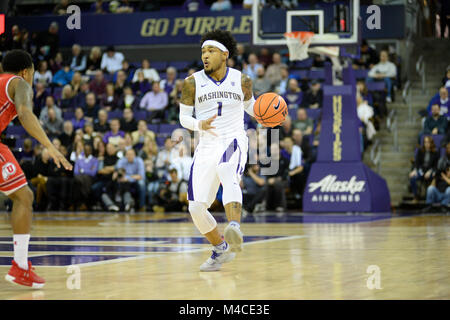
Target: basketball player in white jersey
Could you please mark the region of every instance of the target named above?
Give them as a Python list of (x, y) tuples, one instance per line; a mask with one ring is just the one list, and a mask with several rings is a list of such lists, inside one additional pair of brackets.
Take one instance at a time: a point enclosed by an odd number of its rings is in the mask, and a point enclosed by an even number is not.
[[(243, 235), (240, 229), (240, 222), (242, 207), (242, 193), (239, 183), (247, 160), (248, 140), (244, 127), (244, 110), (253, 117), (253, 105), (255, 101), (252, 90), (252, 82), (248, 76), (235, 69), (227, 67), (227, 59), (232, 57), (236, 52), (236, 42), (230, 32), (221, 30), (214, 30), (203, 35), (201, 42), (202, 58), (204, 69), (195, 73), (184, 80), (180, 108), (180, 122), (183, 127), (200, 133), (199, 143), (195, 151), (191, 169), (188, 189), (189, 211), (197, 228), (209, 241), (213, 246), (213, 252), (210, 258), (200, 266), (200, 271), (218, 271), (223, 263), (231, 261), (237, 252), (242, 250)], [(218, 230), (216, 221), (208, 210), (216, 196), (220, 183), (223, 187), (223, 203), (229, 223), (225, 229), (223, 238)]]

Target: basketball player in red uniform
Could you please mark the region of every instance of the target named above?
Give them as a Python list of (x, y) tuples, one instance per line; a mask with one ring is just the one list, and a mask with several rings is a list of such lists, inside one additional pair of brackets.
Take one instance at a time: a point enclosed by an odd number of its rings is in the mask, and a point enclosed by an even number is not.
[[(32, 85), (34, 68), (31, 56), (23, 50), (12, 50), (6, 54), (2, 61), (3, 72), (0, 76), (0, 132), (4, 131), (10, 122), (17, 117), (26, 131), (46, 148), (58, 168), (62, 165), (66, 170), (71, 170), (73, 165), (61, 154), (51, 142), (42, 128), (37, 118), (33, 113), (33, 96)], [(13, 154), (6, 145), (0, 143), (0, 191), (7, 195), (13, 202), (11, 221), (13, 231), (14, 249), (14, 258), (11, 268), (5, 278), (9, 282), (38, 289), (44, 286), (45, 280), (34, 273), (31, 263), (28, 259), (28, 247), (32, 217), (33, 192), (29, 188), (24, 174)]]

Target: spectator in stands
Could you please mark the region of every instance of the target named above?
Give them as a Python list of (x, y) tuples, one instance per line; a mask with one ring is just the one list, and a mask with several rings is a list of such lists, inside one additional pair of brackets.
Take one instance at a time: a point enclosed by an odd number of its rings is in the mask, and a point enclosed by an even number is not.
[[(442, 213), (448, 213), (450, 209), (450, 166), (447, 166), (444, 170), (439, 172), (436, 176), (431, 185), (427, 187), (426, 202), (430, 206), (438, 202), (441, 206)], [(429, 206), (423, 210), (428, 212), (430, 208)]]
[(173, 149), (173, 141), (172, 143), (170, 136), (165, 139), (164, 145), (164, 149), (160, 150), (158, 153), (155, 165), (157, 172), (159, 178), (163, 178), (167, 173), (170, 165), (174, 156)]
[(279, 146), (277, 143), (273, 143), (270, 147), (271, 162), (278, 161), (279, 165), (278, 170), (275, 174), (267, 176), (267, 196), (266, 201), (267, 205), (267, 209), (271, 210), (275, 209), (279, 214), (286, 210), (286, 196), (285, 189), (288, 183), (289, 160), (284, 157), (280, 152)]
[(232, 8), (232, 6), (230, 0), (216, 0), (211, 6), (211, 11), (220, 11), (231, 10)]
[(34, 84), (41, 83), (46, 87), (52, 82), (52, 78), (53, 78), (52, 74), (50, 70), (48, 70), (48, 66), (47, 61), (44, 60), (39, 62), (38, 67), (35, 73), (34, 74)]
[(117, 179), (119, 191), (123, 198), (124, 209), (127, 213), (134, 207), (132, 194), (138, 195), (139, 199), (139, 211), (145, 211), (145, 195), (146, 191), (145, 180), (145, 169), (143, 160), (141, 158), (137, 157), (134, 149), (132, 148), (126, 151), (126, 156), (121, 159), (117, 162), (116, 169), (117, 170), (113, 175), (113, 180)]
[[(155, 141), (155, 133), (152, 131), (148, 129), (147, 124), (145, 120), (138, 120), (137, 130), (133, 132), (132, 133), (133, 146), (138, 149), (143, 146), (144, 142), (148, 139), (152, 140), (154, 143)], [(145, 160), (144, 156), (142, 158)], [(156, 143), (155, 143), (155, 147), (156, 147)]]
[(307, 135), (312, 134), (314, 126), (314, 121), (310, 118), (309, 118), (307, 113), (305, 109), (301, 108), (297, 110), (297, 120), (294, 121), (293, 126), (295, 129), (299, 129), (302, 133), (303, 135)]
[(66, 15), (67, 13), (67, 9), (69, 5), (69, 0), (60, 0), (60, 2), (54, 7), (53, 12), (54, 15)]
[(320, 82), (316, 80), (312, 80), (311, 82), (310, 89), (307, 91), (302, 100), (301, 107), (304, 108), (308, 108), (313, 109), (322, 108), (323, 100), (323, 89), (321, 88), (321, 84)]
[(183, 7), (184, 10), (190, 12), (195, 12), (199, 10), (203, 10), (207, 8), (207, 7), (204, 2), (204, 0), (185, 0)]
[(130, 86), (125, 86), (124, 91), (122, 98), (118, 102), (120, 109), (124, 110), (125, 109), (130, 109), (135, 110), (139, 108), (139, 102), (135, 95), (134, 95), (132, 90)]
[(363, 40), (360, 47), (360, 58), (358, 59), (354, 59), (353, 62), (353, 67), (359, 69), (371, 69), (378, 61), (378, 55), (375, 49), (371, 48), (368, 44), (366, 40)]
[(92, 155), (92, 146), (87, 143), (84, 147), (84, 154), (79, 157), (75, 162), (74, 170), (73, 191), (73, 202), (75, 205), (75, 209), (80, 208), (78, 209), (82, 210), (90, 209), (91, 205), (90, 192), (95, 177), (97, 173), (98, 167), (98, 162), (97, 158)]
[(99, 110), (97, 119), (94, 122), (94, 131), (102, 134), (106, 133), (110, 128), (110, 126), (108, 122), (108, 112), (104, 109), (100, 109), (102, 110)]
[(389, 61), (389, 56), (387, 50), (382, 50), (380, 53), (380, 62), (376, 64), (373, 68), (371, 68), (368, 74), (367, 81), (372, 81), (383, 80), (385, 83), (387, 91), (387, 95), (386, 100), (388, 102), (392, 102), (392, 97), (393, 81), (397, 75), (397, 68), (395, 64)]
[(56, 84), (58, 86), (65, 86), (65, 85), (70, 83), (72, 79), (73, 75), (73, 71), (71, 70), (69, 65), (65, 63), (63, 63), (63, 68), (56, 72), (53, 77), (52, 79), (52, 83)]
[(251, 53), (248, 57), (248, 64), (246, 63), (243, 64), (243, 73), (247, 74), (252, 80), (255, 80), (257, 77), (257, 70), (263, 66), (262, 64), (258, 63), (258, 59), (256, 55), (257, 54)]
[(48, 116), (47, 118), (43, 120), (43, 128), (49, 137), (50, 138), (52, 138), (61, 134), (62, 132), (63, 123), (63, 119), (59, 117), (56, 116), (56, 111), (52, 108), (48, 110)]
[(117, 76), (116, 81), (114, 85), (114, 91), (116, 96), (122, 99), (124, 88), (128, 85), (126, 79), (126, 75), (124, 71), (120, 70), (117, 72)]
[(171, 66), (169, 66), (166, 71), (166, 79), (162, 79), (160, 82), (161, 89), (168, 93), (169, 94), (171, 93), (175, 86), (177, 72), (175, 68)]
[(265, 71), (263, 67), (260, 67), (257, 71), (257, 77), (253, 82), (253, 91), (256, 98), (260, 95), (270, 91), (271, 87), (271, 83), (270, 82), (265, 76)]
[(357, 81), (357, 87), (356, 85), (357, 90), (357, 94), (359, 94), (363, 100), (367, 102), (367, 104), (373, 107), (374, 106), (373, 101), (374, 103), (373, 99), (372, 94), (369, 92), (366, 84), (365, 81), (361, 80), (359, 81)]
[(116, 1), (118, 0), (114, 0), (109, 3), (109, 12), (112, 13), (118, 14), (123, 13), (132, 13), (134, 10), (133, 6), (130, 4), (128, 0), (122, 0), (122, 2)]
[(160, 81), (160, 77), (156, 69), (150, 67), (150, 63), (148, 59), (143, 59), (141, 68), (137, 69), (134, 76), (132, 81), (133, 83), (138, 81), (137, 73), (141, 71), (144, 73), (144, 78), (148, 80), (150, 82)]
[(97, 96), (101, 96), (105, 94), (106, 92), (106, 88), (107, 82), (104, 78), (103, 72), (101, 70), (97, 70), (95, 73), (95, 78), (90, 81), (89, 86), (89, 90), (95, 94)]
[(296, 199), (300, 199), (304, 189), (306, 182), (307, 177), (305, 173), (303, 162), (303, 156), (301, 148), (297, 145), (295, 145), (291, 137), (287, 137), (283, 139), (283, 149), (286, 150), (289, 155), (290, 160), (289, 165), (289, 170), (288, 174), (289, 178), (289, 184), (290, 190), (294, 195)]
[(376, 132), (375, 128), (371, 120), (373, 119), (374, 113), (373, 108), (367, 104), (368, 103), (364, 100), (362, 98), (358, 93), (357, 95), (357, 113), (358, 117), (364, 125), (365, 127), (366, 137), (367, 135), (368, 140), (372, 140), (373, 136), (377, 133)]
[(161, 186), (159, 192), (156, 197), (157, 205), (154, 205), (152, 209), (155, 212), (164, 212), (185, 211), (187, 210), (188, 200), (187, 201), (188, 183), (184, 180), (180, 180), (176, 168), (170, 168), (169, 171), (170, 180), (166, 181), (165, 183), (160, 185)]
[(101, 69), (102, 55), (100, 47), (96, 46), (95, 46), (91, 48), (91, 50), (89, 56), (87, 60), (87, 67), (86, 74), (90, 75), (96, 73), (96, 71)]
[(58, 118), (62, 118), (62, 111), (55, 103), (54, 97), (49, 95), (46, 99), (46, 103), (40, 114), (39, 119), (41, 122), (42, 124), (48, 117), (48, 110), (50, 109), (54, 109), (56, 113), (56, 117)]
[(137, 73), (138, 81), (132, 84), (132, 87), (134, 92), (137, 96), (141, 97), (145, 94), (151, 89), (151, 84), (147, 81), (149, 80), (145, 79), (144, 74), (142, 71), (136, 71), (135, 74), (136, 75)]
[[(150, 136), (146, 136), (143, 143), (140, 143), (136, 144), (134, 138), (132, 138), (133, 140), (133, 146), (135, 150), (139, 150), (138, 155), (140, 157), (145, 161), (149, 159), (152, 160), (154, 166), (158, 152), (158, 148), (155, 139)], [(139, 148), (139, 144), (141, 145)]]
[(50, 59), (49, 60), (49, 70), (54, 74), (63, 68), (64, 60), (63, 56), (61, 52), (57, 52), (54, 58)]
[[(273, 63), (268, 66), (267, 69), (266, 73), (266, 77), (270, 82), (273, 87), (274, 87), (278, 86), (283, 79), (283, 69), (285, 69), (288, 67), (283, 63), (281, 61), (281, 56), (278, 52), (274, 53), (272, 57)], [(287, 79), (288, 75), (284, 78)]]
[(70, 161), (74, 163), (75, 163), (76, 160), (83, 155), (84, 155), (84, 146), (82, 136), (82, 134), (77, 134), (76, 132), (75, 136), (74, 141), (72, 148), (72, 151), (70, 155)]
[(81, 47), (80, 45), (76, 44), (75, 43), (72, 47), (72, 56), (70, 60), (70, 66), (71, 70), (76, 71), (83, 72), (86, 70), (87, 66), (87, 60), (86, 55), (82, 52)]
[(86, 144), (92, 145), (93, 143), (94, 137), (96, 136), (94, 130), (92, 122), (88, 121), (86, 121), (83, 128), (83, 139), (84, 145), (88, 145)]
[(173, 89), (170, 93), (169, 96), (169, 100), (168, 115), (167, 119), (169, 123), (173, 123), (174, 124), (179, 122), (179, 104), (181, 99), (183, 84), (183, 80), (178, 79), (180, 80), (177, 80)]
[(95, 199), (101, 199), (105, 206), (109, 211), (118, 212), (120, 208), (112, 201), (109, 195), (114, 193), (113, 182), (112, 178), (118, 160), (116, 147), (112, 144), (106, 144), (106, 152), (104, 157), (98, 157), (98, 165), (97, 178), (95, 182), (92, 187), (92, 192)]
[(106, 132), (103, 138), (103, 142), (106, 144), (111, 143), (115, 145), (116, 146), (118, 146), (120, 138), (124, 138), (125, 134), (121, 129), (120, 131), (120, 120), (116, 118), (110, 121), (110, 131)]
[(81, 107), (77, 107), (75, 110), (74, 117), (71, 121), (73, 126), (74, 131), (76, 131), (79, 129), (83, 129), (86, 121), (83, 110)]
[(446, 70), (446, 75), (444, 77), (442, 81), (443, 86), (447, 88), (450, 88), (450, 65), (449, 65)]
[(74, 72), (70, 85), (71, 85), (73, 94), (74, 96), (79, 94), (81, 90), (81, 86), (83, 82), (82, 79), (81, 73), (77, 71), (75, 72)]
[(109, 46), (106, 50), (106, 52), (102, 55), (101, 64), (100, 68), (106, 72), (113, 74), (122, 68), (122, 61), (124, 60), (124, 56), (121, 52), (116, 52), (114, 46)]
[(437, 104), (439, 105), (440, 109), (440, 114), (446, 118), (450, 118), (450, 106), (449, 91), (446, 87), (442, 86), (439, 90), (438, 94), (437, 94), (431, 99), (427, 109), (428, 116), (432, 114), (431, 109), (432, 105)]
[(447, 125), (447, 118), (443, 116), (440, 115), (440, 108), (438, 104), (433, 104), (431, 110), (432, 114), (426, 118), (424, 125), (424, 128), (423, 133), (426, 134), (431, 134), (435, 135), (440, 134), (444, 134), (446, 133)]
[(296, 145), (300, 147), (302, 152), (302, 157), (303, 163), (305, 167), (305, 172), (307, 173), (309, 169), (309, 165), (313, 162), (312, 154), (313, 155), (311, 148), (310, 141), (308, 137), (304, 137), (304, 136), (301, 130), (297, 129), (293, 129), (292, 132), (292, 137), (294, 145)]
[(71, 149), (71, 147), (73, 143), (75, 135), (73, 126), (72, 121), (68, 120), (63, 122), (63, 131), (58, 137), (61, 142), (61, 144), (67, 148), (67, 149)]
[(123, 60), (121, 70), (117, 71), (114, 76), (112, 81), (116, 81), (118, 72), (122, 70), (125, 74), (126, 78), (125, 82), (127, 83), (131, 83), (135, 72), (135, 69), (132, 65), (131, 67), (129, 63), (127, 60)]
[(96, 14), (103, 14), (108, 12), (109, 7), (109, 3), (107, 2), (103, 2), (103, 0), (96, 0), (95, 2), (91, 4), (91, 6), (90, 11), (95, 13)]
[(100, 102), (100, 106), (108, 111), (114, 110), (118, 108), (119, 103), (117, 95), (115, 94), (114, 85), (113, 83), (107, 83), (106, 87), (106, 91), (104, 95), (102, 97)]
[(123, 112), (123, 116), (120, 121), (121, 122), (120, 127), (125, 133), (130, 133), (137, 130), (137, 123), (135, 119), (134, 120), (134, 115), (132, 109), (128, 108), (125, 108)]
[(242, 70), (244, 65), (245, 64), (247, 63), (248, 55), (245, 51), (245, 48), (243, 44), (237, 44), (237, 52), (235, 57), (234, 57), (237, 69)]
[(36, 39), (37, 51), (38, 55), (41, 59), (49, 59), (54, 58), (59, 49), (59, 37), (58, 32), (59, 28), (57, 22), (52, 22), (50, 25), (48, 30), (43, 32), (39, 33)]
[(92, 122), (93, 122), (98, 113), (98, 112), (100, 108), (97, 103), (95, 94), (91, 92), (86, 95), (86, 99), (85, 104), (83, 108), (84, 115), (86, 120)]
[[(156, 196), (158, 193), (160, 184), (160, 180), (157, 174), (155, 167), (155, 160), (156, 156), (150, 156), (152, 157), (147, 157), (144, 161), (146, 175), (147, 189), (147, 203), (149, 208), (153, 208), (154, 205), (156, 205)], [(142, 150), (147, 149), (145, 145)], [(151, 140), (146, 140), (149, 141)], [(152, 148), (147, 148), (150, 149)]]
[(419, 197), (417, 183), (419, 181), (424, 181), (428, 185), (433, 178), (436, 171), (439, 155), (437, 151), (433, 140), (431, 136), (425, 136), (424, 139), (423, 146), (419, 148), (415, 158), (414, 166), (413, 170), (409, 174), (411, 190), (414, 196), (414, 201), (417, 202)]
[(41, 152), (40, 156), (36, 158), (33, 167), (33, 177), (30, 181), (32, 185), (36, 188), (36, 196), (35, 200), (37, 205), (37, 210), (45, 210), (46, 206), (46, 200), (47, 190), (46, 185), (48, 177), (52, 175), (55, 167), (54, 163), (51, 160), (47, 148), (43, 148)]
[(181, 143), (177, 146), (179, 146), (179, 156), (173, 159), (170, 166), (178, 171), (177, 172), (178, 176), (178, 180), (183, 180), (188, 181), (189, 179), (190, 174), (190, 170), (193, 160), (191, 156), (190, 151), (185, 143)]
[(243, 0), (243, 9), (252, 9), (253, 3), (254, 0)]
[(272, 62), (272, 56), (269, 51), (268, 48), (262, 47), (258, 56), (258, 60), (266, 69)]
[(45, 105), (46, 103), (46, 99), (48, 95), (48, 93), (45, 89), (45, 85), (44, 84), (39, 82), (34, 85), (35, 93), (34, 91), (33, 100), (33, 111), (35, 115), (39, 117), (41, 110)]
[(152, 91), (146, 93), (142, 99), (140, 103), (140, 108), (144, 109), (151, 112), (149, 119), (151, 121), (156, 118), (159, 119), (163, 119), (165, 110), (168, 105), (168, 96), (166, 92), (161, 90), (158, 82), (154, 82), (152, 86)]
[(297, 108), (300, 106), (302, 99), (302, 92), (300, 88), (296, 79), (292, 78), (288, 80), (288, 87), (285, 94), (284, 98), (286, 102), (289, 109)]
[[(264, 203), (267, 196), (266, 193), (266, 178), (260, 175), (260, 167), (256, 164), (250, 164), (245, 172), (241, 180), (240, 185), (243, 191), (243, 215), (245, 216), (254, 211), (261, 211), (265, 205)], [(254, 209), (258, 208), (258, 210)]]
[(284, 122), (280, 125), (275, 127), (274, 129), (279, 130), (279, 138), (280, 140), (284, 139), (284, 138), (292, 135), (293, 126), (292, 125), (292, 120), (290, 116), (288, 115), (287, 114)]
[(60, 103), (60, 108), (65, 111), (66, 111), (69, 109), (73, 109), (76, 105), (75, 106), (75, 101), (73, 97), (73, 93), (72, 88), (70, 84), (68, 84), (64, 86), (62, 91)]

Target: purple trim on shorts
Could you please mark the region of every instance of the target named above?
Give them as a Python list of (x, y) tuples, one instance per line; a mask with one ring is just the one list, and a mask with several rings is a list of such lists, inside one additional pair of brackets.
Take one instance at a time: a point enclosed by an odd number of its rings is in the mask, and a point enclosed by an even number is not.
[(238, 147), (237, 139), (234, 139), (227, 148), (223, 154), (221, 161), (220, 160), (219, 164), (221, 163), (228, 162)]
[(239, 158), (237, 167), (236, 172), (237, 173), (239, 172), (240, 164), (242, 153), (242, 152), (239, 145), (238, 144), (239, 154)]
[(193, 184), (192, 185), (193, 168), (195, 160), (194, 158), (192, 165), (191, 166), (189, 179), (188, 186), (188, 200), (193, 201), (194, 201)]

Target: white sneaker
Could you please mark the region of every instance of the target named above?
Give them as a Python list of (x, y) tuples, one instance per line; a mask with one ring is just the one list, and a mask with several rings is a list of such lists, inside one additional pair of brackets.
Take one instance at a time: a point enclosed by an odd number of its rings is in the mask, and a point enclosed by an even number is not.
[(215, 249), (213, 249), (211, 257), (209, 257), (207, 261), (203, 263), (200, 267), (200, 271), (204, 272), (219, 271), (223, 263), (225, 263), (231, 261), (235, 258), (235, 253), (231, 252), (231, 248), (228, 244), (227, 247), (224, 251), (219, 251)]
[(226, 242), (230, 245), (232, 253), (233, 252), (238, 252), (242, 251), (243, 235), (243, 234), (239, 228), (233, 225), (229, 225), (225, 228), (224, 233), (224, 237)]
[(116, 212), (120, 211), (120, 208), (116, 205), (112, 205), (108, 207), (108, 210), (112, 212)]

